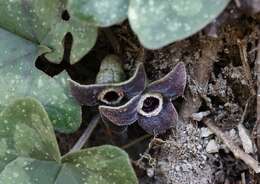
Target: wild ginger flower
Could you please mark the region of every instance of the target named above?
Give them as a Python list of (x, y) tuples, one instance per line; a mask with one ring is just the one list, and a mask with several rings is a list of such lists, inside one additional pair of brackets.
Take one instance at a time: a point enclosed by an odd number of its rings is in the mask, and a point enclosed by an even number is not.
[(138, 124), (147, 132), (154, 135), (164, 133), (168, 129), (172, 127), (178, 119), (178, 115), (174, 106), (170, 100), (174, 97), (182, 96), (186, 85), (186, 71), (184, 63), (179, 63), (171, 72), (161, 79), (154, 82), (147, 86), (144, 92), (135, 96), (125, 104), (121, 106), (115, 107), (104, 105), (99, 106), (99, 110), (102, 116), (106, 118), (110, 121), (118, 126), (123, 126), (130, 125), (138, 120)]
[[(89, 106), (96, 106), (104, 104), (106, 105), (113, 106), (117, 105), (118, 106), (124, 103), (128, 100), (137, 95), (142, 93), (146, 86), (146, 75), (145, 70), (143, 64), (138, 64), (136, 70), (134, 74), (130, 79), (125, 81), (125, 75), (124, 71), (122, 67), (122, 63), (119, 58), (115, 55), (108, 55), (102, 60), (99, 71), (96, 77), (96, 84), (86, 85), (82, 85), (74, 81), (70, 81), (71, 92), (79, 104)], [(124, 144), (127, 138), (127, 130), (128, 126), (117, 126), (112, 123), (101, 115), (103, 121), (106, 122), (110, 130), (115, 137), (114, 141), (118, 144)]]
[(128, 100), (137, 95), (142, 93), (146, 86), (146, 75), (145, 70), (143, 64), (139, 64), (133, 76), (128, 80), (123, 82), (117, 83), (94, 84), (88, 85), (82, 85), (72, 80), (70, 80), (71, 93), (75, 98), (78, 102), (79, 104), (89, 106), (95, 106), (104, 104), (112, 106), (116, 105), (120, 105), (124, 99)]

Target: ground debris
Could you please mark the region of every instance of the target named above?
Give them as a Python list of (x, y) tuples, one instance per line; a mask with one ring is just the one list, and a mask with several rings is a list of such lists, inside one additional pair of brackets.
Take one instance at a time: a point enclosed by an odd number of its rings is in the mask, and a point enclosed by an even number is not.
[[(157, 178), (158, 184), (162, 183), (167, 184), (191, 184), (189, 183), (198, 184), (207, 184), (213, 182), (213, 176), (214, 170), (211, 169), (210, 162), (207, 161), (208, 155), (203, 147), (203, 141), (200, 137), (200, 130), (194, 127), (190, 124), (186, 126), (182, 123), (180, 123), (178, 128), (177, 135), (168, 139), (170, 143), (172, 139), (180, 146), (178, 147), (172, 145), (168, 146), (163, 146), (162, 150), (163, 150), (162, 154), (165, 160), (161, 160), (157, 162), (155, 177)], [(167, 155), (167, 157), (164, 156)]]
[[(193, 184), (200, 183), (224, 183), (225, 181), (236, 182), (236, 178), (241, 176), (243, 172), (248, 171), (248, 165), (235, 158), (231, 152), (221, 139), (207, 131), (200, 122), (206, 116), (211, 118), (217, 127), (232, 140), (231, 141), (242, 148), (244, 140), (240, 139), (238, 127), (244, 108), (248, 101), (253, 96), (252, 92), (255, 87), (256, 74), (252, 69), (254, 65), (256, 57), (257, 39), (257, 31), (251, 28), (255, 26), (254, 20), (248, 21), (246, 17), (239, 15), (236, 20), (227, 24), (220, 29), (218, 36), (213, 39), (200, 34), (189, 39), (175, 43), (157, 51), (150, 62), (152, 70), (152, 78), (159, 78), (178, 62), (181, 61), (185, 62), (188, 73), (188, 83), (182, 103), (178, 107), (178, 100), (176, 105), (183, 125), (167, 138), (167, 142), (173, 140), (178, 143), (181, 147), (167, 146), (163, 146), (159, 155), (154, 156), (157, 160), (154, 177), (157, 184), (164, 183), (170, 184), (181, 183), (189, 183)], [(251, 133), (256, 121), (256, 109), (253, 102), (249, 103), (249, 111), (243, 126)], [(209, 154), (206, 149), (213, 141), (215, 145), (214, 148), (208, 151), (215, 154)], [(224, 13), (238, 12), (239, 10), (231, 8)], [(241, 47), (237, 41), (243, 41), (243, 54)], [(193, 128), (192, 134), (187, 133)], [(243, 63), (247, 61), (247, 68)], [(250, 141), (252, 142), (252, 137), (248, 137)], [(206, 114), (203, 112), (211, 112)]]

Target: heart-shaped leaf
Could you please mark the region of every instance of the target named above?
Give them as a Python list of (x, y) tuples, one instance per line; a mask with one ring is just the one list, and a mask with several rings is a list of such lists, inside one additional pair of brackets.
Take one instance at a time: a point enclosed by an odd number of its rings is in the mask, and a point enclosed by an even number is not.
[(45, 107), (54, 125), (56, 130), (67, 133), (75, 131), (80, 126), (81, 120), (80, 107), (69, 94), (69, 89), (67, 81), (68, 77), (65, 71), (59, 75), (52, 78), (36, 68), (34, 65), (34, 61), (37, 56), (37, 46), (34, 44), (0, 28), (0, 57), (0, 86), (1, 84), (0, 93), (0, 111), (9, 104), (18, 98), (27, 96), (34, 97), (41, 101)]
[(74, 15), (80, 19), (84, 20), (90, 24), (97, 26), (104, 27), (110, 26), (121, 22), (127, 18), (127, 15), (129, 0), (76, 0), (78, 1), (73, 0), (69, 0), (69, 4), (68, 8), (72, 15)]
[(1, 112), (0, 117), (0, 138), (1, 142), (0, 147), (0, 172), (4, 169), (7, 164), (14, 160), (18, 157), (30, 157), (41, 160), (54, 160), (58, 162), (61, 160), (59, 151), (58, 147), (53, 130), (52, 125), (49, 119), (47, 114), (42, 106), (36, 101), (30, 98), (27, 98), (23, 100), (18, 100)]
[(44, 54), (49, 61), (59, 63), (62, 59), (64, 51), (63, 42), (64, 37), (67, 33), (71, 33), (73, 37), (73, 41), (70, 62), (73, 64), (80, 60), (94, 45), (97, 37), (97, 28), (93, 26), (88, 26), (87, 22), (73, 17), (65, 16), (67, 1), (55, 0), (8, 0), (10, 1), (0, 0), (0, 27), (20, 36), (41, 47), (39, 54)]
[(183, 39), (193, 34), (201, 29), (214, 19), (226, 6), (230, 0), (160, 0), (131, 0), (129, 7), (128, 16), (131, 26), (134, 31), (138, 36), (141, 42), (144, 46), (148, 48), (155, 49), (162, 47), (174, 41)]
[(0, 114), (0, 138), (1, 142), (0, 146), (0, 183), (7, 184), (17, 183), (22, 184), (26, 184), (31, 183), (36, 184), (83, 184), (87, 183), (106, 184), (120, 184), (124, 183), (129, 184), (137, 184), (137, 179), (131, 166), (127, 154), (120, 149), (112, 146), (106, 146), (96, 147), (69, 154), (61, 159), (51, 122), (43, 108), (38, 102), (30, 98), (17, 100)]
[(97, 35), (97, 27), (107, 27), (121, 22), (128, 17), (131, 27), (138, 36), (142, 44), (147, 48), (156, 49), (178, 40), (183, 39), (195, 33), (204, 27), (216, 17), (226, 6), (230, 0), (181, 0), (164, 0), (160, 1), (150, 0), (143, 1), (137, 0), (77, 0), (69, 0), (65, 1), (55, 0), (12, 0), (8, 1), (4, 0), (0, 0), (0, 27), (5, 29), (31, 41), (39, 46), (40, 50), (39, 54), (44, 54), (50, 61), (58, 63), (61, 61), (63, 54), (63, 41), (64, 37), (67, 33), (71, 33), (73, 37), (73, 41), (70, 61), (73, 65), (80, 59), (92, 48), (95, 43)]
[[(62, 162), (68, 166), (72, 165), (75, 167), (68, 167), (68, 169), (72, 173), (76, 171), (75, 166), (79, 170), (83, 179), (86, 183), (111, 184), (111, 183), (120, 184), (124, 183), (127, 184), (136, 184), (137, 182), (134, 172), (129, 161), (128, 156), (125, 152), (118, 148), (110, 145), (106, 145), (104, 146), (96, 147), (87, 149), (74, 153), (68, 155), (62, 158)], [(65, 178), (59, 178), (60, 184), (65, 183)], [(75, 180), (80, 183), (79, 179)], [(68, 175), (65, 172), (64, 175)]]

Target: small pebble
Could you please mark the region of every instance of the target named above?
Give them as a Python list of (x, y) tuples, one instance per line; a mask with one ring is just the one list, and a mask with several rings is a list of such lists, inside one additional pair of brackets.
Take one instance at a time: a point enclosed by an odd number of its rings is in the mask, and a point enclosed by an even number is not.
[(155, 173), (154, 168), (149, 168), (145, 171), (147, 172), (147, 176), (151, 178), (152, 177), (154, 176), (154, 171)]
[(201, 121), (202, 119), (210, 114), (210, 111), (205, 111), (203, 112), (193, 113), (192, 115), (192, 119), (196, 121)]
[(175, 169), (176, 171), (180, 171), (180, 166), (176, 166)]
[(213, 138), (212, 140), (210, 140), (206, 147), (206, 151), (209, 153), (217, 153), (219, 150), (219, 146)]
[(213, 134), (208, 128), (204, 128), (203, 126), (200, 130), (201, 133), (200, 134), (201, 137), (204, 138), (208, 137)]

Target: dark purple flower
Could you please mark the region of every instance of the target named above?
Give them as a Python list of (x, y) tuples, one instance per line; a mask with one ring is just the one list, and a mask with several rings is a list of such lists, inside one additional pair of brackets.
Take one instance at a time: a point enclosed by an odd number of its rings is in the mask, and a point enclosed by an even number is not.
[(106, 106), (105, 105), (99, 106), (99, 110), (101, 115), (113, 123), (119, 126), (124, 126), (129, 125), (137, 121), (142, 128), (149, 133), (154, 135), (164, 133), (168, 129), (172, 127), (178, 119), (178, 115), (175, 108), (171, 102), (171, 98), (181, 96), (183, 95), (186, 84), (186, 72), (184, 63), (179, 63), (174, 69), (163, 78), (148, 85), (144, 93), (136, 95), (129, 101), (125, 104), (121, 106), (116, 107)]
[(104, 84), (102, 84), (82, 85), (72, 80), (70, 80), (70, 86), (72, 95), (73, 95), (80, 105), (95, 106), (102, 104), (110, 105), (114, 106), (115, 105), (119, 105), (123, 98), (128, 100), (137, 95), (142, 93), (146, 86), (146, 75), (145, 70), (143, 64), (139, 64), (137, 67), (136, 71), (132, 77), (128, 80), (120, 83)]

